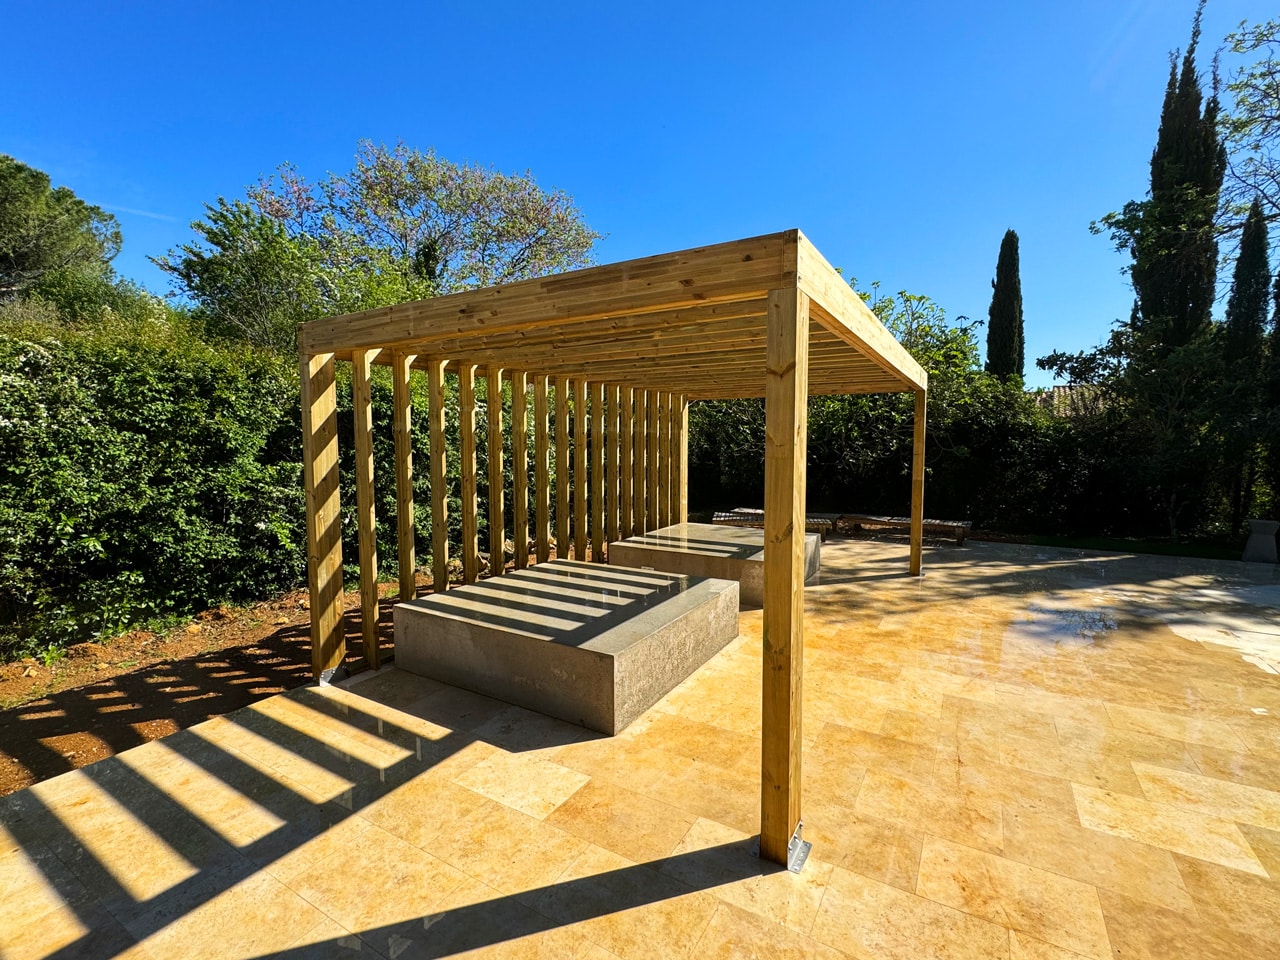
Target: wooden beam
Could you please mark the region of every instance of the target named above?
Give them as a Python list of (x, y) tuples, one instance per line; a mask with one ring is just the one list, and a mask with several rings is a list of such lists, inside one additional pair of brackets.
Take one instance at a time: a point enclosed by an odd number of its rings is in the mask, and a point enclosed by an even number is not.
[(587, 471), (587, 434), (588, 418), (586, 381), (580, 379), (573, 383), (573, 425), (574, 447), (573, 481), (574, 497), (574, 560), (585, 561), (588, 539), (587, 514), (587, 497), (589, 486)]
[(378, 559), (376, 537), (376, 518), (373, 487), (374, 477), (373, 432), (370, 376), (373, 351), (363, 350), (356, 353), (352, 363), (353, 408), (356, 486), (357, 490), (357, 521), (360, 577), (362, 641), (366, 660), (374, 670), (380, 667), (378, 643)]
[(479, 574), (477, 480), (476, 441), (475, 365), (464, 362), (458, 369), (460, 419), (462, 543), (463, 579), (467, 585), (477, 581)]
[(764, 602), (763, 621), (762, 748), (760, 857), (786, 865), (789, 841), (801, 818), (801, 779), (803, 647), (807, 401), (808, 297), (793, 288), (770, 292), (766, 406)]
[(549, 447), (548, 422), (548, 376), (537, 374), (534, 378), (535, 485), (536, 558), (538, 563), (548, 562), (550, 554), (550, 480), (548, 459)]
[(688, 480), (689, 402), (687, 397), (680, 395), (677, 400), (677, 411), (675, 420), (676, 432), (674, 441), (675, 451), (675, 523), (688, 523)]
[(345, 652), (345, 630), (343, 608), (343, 574), (337, 431), (337, 407), (334, 357), (330, 354), (309, 356), (300, 355), (301, 401), (311, 643), (313, 677), (324, 684), (333, 680), (343, 663)]
[(596, 382), (591, 388), (591, 531), (591, 559), (596, 562), (603, 562), (605, 554), (605, 492), (606, 488), (605, 465), (605, 384)]
[(414, 599), (417, 593), (416, 578), (414, 476), (412, 436), (411, 375), (416, 356), (411, 354), (398, 354), (393, 359), (394, 450), (396, 466), (397, 530), (399, 597), (402, 602)]
[(620, 461), (619, 472), (620, 494), (620, 537), (626, 539), (634, 534), (634, 522), (632, 492), (633, 486), (633, 443), (634, 411), (634, 389), (628, 385), (619, 388), (620, 406)]
[(615, 542), (618, 538), (620, 525), (619, 521), (620, 507), (620, 479), (619, 474), (621, 457), (619, 432), (620, 416), (620, 388), (616, 385), (611, 385), (608, 389), (607, 420), (606, 428), (608, 449), (608, 465), (607, 469), (608, 485), (606, 496), (607, 520), (606, 538), (608, 542)]
[(488, 432), (488, 489), (490, 576), (502, 576), (505, 566), (505, 537), (503, 424), (502, 369), (490, 367), (487, 375), (486, 416)]
[(658, 465), (659, 469), (658, 488), (658, 527), (663, 528), (671, 526), (671, 476), (672, 454), (671, 393), (662, 392), (657, 395), (659, 399), (658, 436)]
[(396, 347), (473, 335), (478, 332), (497, 333), (752, 299), (794, 279), (795, 250), (799, 231), (790, 231), (464, 292), (305, 323), (300, 330), (300, 345), (309, 353), (366, 346)]
[(513, 371), (511, 375), (512, 393), (511, 421), (513, 490), (513, 519), (514, 565), (517, 570), (527, 568), (529, 559), (528, 498), (527, 390), (528, 376), (522, 371)]
[(926, 389), (915, 392), (911, 495), (911, 513), (909, 571), (911, 576), (920, 576), (922, 571), (923, 506), (924, 494), (927, 396)]
[(569, 381), (562, 377), (555, 380), (556, 432), (556, 489), (555, 535), (557, 559), (567, 559), (570, 554), (570, 461), (569, 438)]
[(633, 486), (634, 534), (644, 534), (649, 528), (647, 513), (648, 498), (647, 481), (647, 454), (648, 450), (647, 435), (647, 411), (649, 396), (646, 390), (636, 390), (634, 393), (635, 409), (633, 424)]
[(659, 484), (660, 468), (660, 440), (661, 398), (657, 391), (647, 391), (647, 449), (646, 453), (647, 471), (646, 485), (647, 497), (647, 531), (661, 527), (659, 507), (660, 488)]
[(428, 382), (429, 460), (429, 476), (431, 491), (431, 524), (433, 592), (442, 592), (448, 589), (448, 557), (449, 551), (447, 509), (447, 454), (445, 426), (446, 411), (444, 373), (446, 360), (430, 358), (427, 363)]

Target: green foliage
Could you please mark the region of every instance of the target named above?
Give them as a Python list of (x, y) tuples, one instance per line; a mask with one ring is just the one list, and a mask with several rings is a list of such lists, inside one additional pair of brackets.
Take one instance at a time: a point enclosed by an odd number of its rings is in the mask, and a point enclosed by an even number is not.
[(989, 311), (986, 371), (996, 376), (1021, 378), (1025, 370), (1022, 299), (1020, 284), (1018, 234), (1010, 228), (1003, 237), (999, 253), (995, 278), (992, 282), (993, 296)]
[(511, 176), (474, 165), (458, 165), (399, 144), (393, 149), (363, 141), (352, 171), (309, 184), (292, 164), (281, 165), (276, 175), (250, 188), (247, 201), (219, 199), (193, 227), (200, 239), (152, 261), (171, 276), (178, 290), (195, 303), (214, 333), (293, 351), (298, 322), (407, 301), (476, 286), (508, 282), (584, 265), (598, 235), (586, 227), (568, 195), (539, 188), (529, 174)]
[(1231, 96), (1230, 108), (1220, 120), (1230, 152), (1230, 162), (1224, 188), (1224, 226), (1236, 229), (1242, 224), (1253, 201), (1261, 199), (1263, 216), (1270, 222), (1280, 218), (1280, 20), (1273, 19), (1252, 25), (1242, 21), (1237, 30), (1225, 37), (1230, 52), (1237, 57), (1255, 57), (1252, 62), (1237, 68), (1226, 86)]
[(102, 274), (119, 249), (121, 238), (116, 218), (96, 207), (85, 203), (66, 187), (52, 188), (49, 176), (6, 155), (0, 154), (0, 302), (23, 294), (52, 272)]

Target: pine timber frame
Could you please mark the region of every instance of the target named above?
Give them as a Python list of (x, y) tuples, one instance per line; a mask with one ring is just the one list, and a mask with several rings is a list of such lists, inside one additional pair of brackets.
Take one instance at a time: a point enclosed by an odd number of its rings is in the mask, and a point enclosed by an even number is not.
[[(481, 571), (476, 534), (475, 377), (487, 378), (489, 448), (502, 449), (501, 394), (492, 399), (503, 378), (519, 378), (511, 408), (525, 412), (525, 383), (534, 385), (535, 559), (548, 558), (552, 531), (547, 450), (556, 446), (554, 536), (557, 555), (603, 560), (607, 536), (629, 535), (687, 519), (688, 405), (690, 400), (764, 397), (766, 407), (764, 640), (762, 686), (761, 856), (783, 864), (801, 815), (801, 721), (807, 400), (810, 395), (911, 392), (915, 397), (909, 574), (920, 575), (927, 375), (799, 230), (778, 233), (312, 321), (299, 327), (313, 671), (322, 683), (340, 674), (346, 654), (338, 477), (335, 364), (352, 363), (357, 373), (356, 444), (359, 451), (361, 578), (366, 616), (376, 575), (367, 381), (370, 364), (391, 364), (395, 372), (395, 423), (408, 439), (409, 370), (427, 370), (430, 383), (430, 474), (434, 518), (445, 515), (444, 371), (459, 375), (462, 456), (463, 565), (468, 583)], [(399, 517), (413, 517), (407, 443), (403, 439), (397, 461)], [(490, 504), (493, 553), (502, 542), (501, 458), (488, 484), (499, 493)], [(443, 590), (447, 543), (444, 530), (432, 529), (435, 588)], [(513, 460), (525, 459), (524, 424), (513, 428)], [(375, 625), (366, 621), (364, 637), (369, 663), (376, 664)], [(528, 526), (527, 488), (521, 481), (515, 513)], [(491, 561), (493, 573), (502, 571), (501, 554)], [(527, 546), (528, 530), (513, 539)]]

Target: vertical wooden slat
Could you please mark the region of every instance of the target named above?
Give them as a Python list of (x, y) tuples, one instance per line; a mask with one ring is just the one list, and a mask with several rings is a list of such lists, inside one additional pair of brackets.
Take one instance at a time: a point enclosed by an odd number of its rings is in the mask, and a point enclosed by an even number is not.
[(606, 426), (608, 457), (608, 489), (606, 495), (607, 523), (607, 538), (610, 543), (618, 540), (620, 525), (620, 439), (619, 434), (620, 412), (620, 388), (616, 385), (611, 385), (608, 389), (607, 420)]
[(605, 440), (604, 435), (606, 390), (604, 383), (595, 383), (591, 390), (591, 511), (592, 515), (590, 532), (591, 544), (591, 559), (596, 562), (603, 562), (605, 555), (605, 532), (604, 528), (605, 506)]
[(620, 456), (621, 460), (619, 472), (620, 488), (620, 536), (626, 539), (634, 534), (634, 524), (632, 494), (633, 486), (633, 444), (634, 392), (632, 387), (623, 386), (620, 391)]
[(378, 625), (378, 560), (376, 538), (376, 515), (373, 490), (374, 474), (372, 411), (371, 400), (371, 363), (378, 350), (355, 350), (352, 356), (352, 374), (357, 520), (360, 578), (362, 639), (366, 661), (374, 670), (380, 666), (377, 631)]
[(923, 502), (924, 496), (927, 391), (916, 391), (915, 396), (911, 499), (909, 573), (913, 576), (920, 576), (922, 569)]
[(300, 357), (301, 401), (312, 665), (314, 678), (324, 684), (332, 680), (343, 663), (345, 648), (345, 630), (343, 608), (343, 575), (337, 432), (337, 408), (334, 358), (331, 353)]
[(515, 570), (527, 568), (529, 557), (527, 415), (527, 374), (522, 371), (513, 371), (511, 375), (512, 389), (511, 424), (513, 488), (513, 533)]
[(672, 458), (671, 429), (671, 394), (664, 392), (659, 394), (659, 419), (658, 464), (659, 468), (658, 491), (658, 527), (665, 528), (671, 525), (671, 462)]
[(550, 554), (550, 496), (548, 414), (548, 376), (536, 375), (534, 381), (535, 451), (535, 494), (536, 558), (539, 563), (548, 562)]
[(429, 398), (428, 418), (429, 424), (429, 476), (431, 491), (431, 524), (433, 592), (442, 592), (448, 589), (448, 555), (449, 551), (447, 505), (447, 452), (445, 436), (445, 393), (444, 372), (447, 361), (431, 358), (427, 363)]
[(803, 668), (803, 610), (809, 297), (792, 288), (769, 292), (767, 312), (764, 605), (763, 620), (762, 747), (760, 857), (781, 864), (787, 863), (788, 843), (801, 817), (801, 709)]
[(486, 411), (488, 445), (488, 491), (490, 576), (500, 576), (505, 570), (505, 530), (502, 397), (502, 368), (489, 366), (487, 380)]
[(585, 560), (588, 537), (587, 520), (587, 495), (588, 491), (587, 460), (587, 426), (588, 422), (587, 399), (587, 385), (584, 380), (574, 381), (573, 392), (573, 423), (574, 445), (573, 481), (574, 497), (574, 560)]
[(396, 354), (393, 360), (394, 453), (396, 466), (397, 529), (399, 597), (402, 602), (416, 598), (415, 508), (413, 483), (414, 477), (412, 436), (411, 371), (417, 356), (410, 354)]
[(635, 409), (633, 421), (633, 487), (634, 533), (643, 535), (649, 528), (647, 517), (648, 498), (647, 493), (647, 406), (649, 395), (647, 391), (637, 389), (634, 394)]
[(556, 420), (556, 508), (555, 520), (556, 540), (556, 555), (558, 559), (568, 558), (570, 554), (571, 509), (570, 504), (569, 396), (569, 381), (564, 378), (557, 378), (555, 386)]
[(646, 515), (646, 531), (657, 529), (661, 526), (658, 507), (659, 501), (659, 469), (660, 449), (659, 445), (660, 397), (657, 391), (648, 391), (646, 400), (647, 414), (647, 427), (646, 431), (647, 443), (646, 458), (647, 466), (646, 489), (647, 496)]
[(458, 367), (459, 391), (461, 464), (462, 555), (464, 583), (475, 583), (479, 574), (478, 535), (477, 472), (476, 451), (475, 364), (464, 363)]
[(678, 398), (678, 408), (675, 420), (676, 428), (674, 462), (676, 478), (674, 482), (676, 499), (675, 512), (675, 523), (688, 523), (688, 458), (689, 436), (689, 400), (683, 395)]

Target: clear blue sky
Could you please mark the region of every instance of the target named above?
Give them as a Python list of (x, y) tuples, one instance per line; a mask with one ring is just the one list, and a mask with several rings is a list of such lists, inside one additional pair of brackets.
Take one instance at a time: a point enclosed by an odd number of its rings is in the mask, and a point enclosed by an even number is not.
[[(986, 317), (999, 242), (1008, 226), (1020, 234), (1028, 364), (1050, 350), (1090, 348), (1131, 305), (1121, 256), (1087, 230), (1090, 221), (1144, 193), (1170, 50), (1186, 45), (1195, 0), (1077, 0), (1073, 2), (651, 3), (647, 4), (311, 3), (68, 3), (7, 0), (0, 40), (0, 72), (9, 95), (0, 104), (0, 148), (116, 214), (125, 230), (118, 271), (161, 293), (167, 281), (146, 259), (187, 240), (204, 201), (242, 195), (245, 186), (288, 160), (313, 178), (348, 168), (360, 137), (436, 149), (444, 157), (534, 173), (540, 183), (572, 193), (590, 225), (607, 235), (596, 254), (604, 262), (799, 226), (833, 263), (865, 282), (932, 295), (954, 316)], [(1205, 72), (1223, 35), (1243, 19), (1261, 20), (1277, 11), (1259, 0), (1210, 0), (1200, 58)], [(1029, 383), (1047, 385), (1048, 376), (1030, 368)]]

